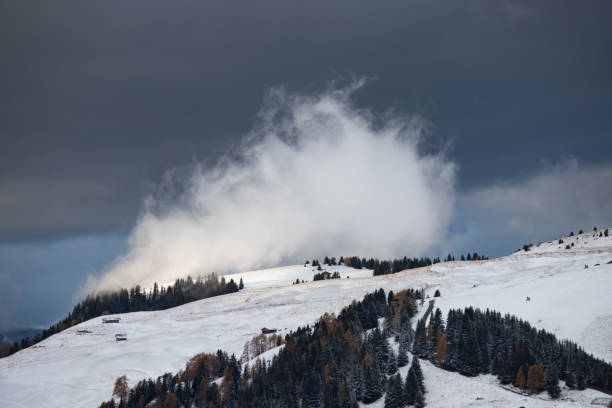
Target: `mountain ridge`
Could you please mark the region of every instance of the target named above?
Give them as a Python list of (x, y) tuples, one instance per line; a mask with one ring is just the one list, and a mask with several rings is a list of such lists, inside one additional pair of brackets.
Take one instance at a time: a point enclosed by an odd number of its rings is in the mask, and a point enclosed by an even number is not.
[[(575, 341), (588, 352), (612, 362), (612, 351), (605, 325), (598, 324), (598, 319), (607, 319), (612, 309), (612, 301), (606, 295), (612, 281), (612, 242), (609, 237), (573, 250), (527, 251), (485, 261), (457, 261), (375, 277), (370, 270), (358, 270), (342, 266), (326, 267), (330, 272), (338, 271), (343, 278), (292, 285), (297, 278), (311, 281), (315, 272), (314, 268), (299, 265), (227, 275), (226, 279), (244, 279), (246, 290), (199, 301), (162, 311), (123, 314), (120, 325), (103, 325), (100, 318), (92, 319), (50, 337), (39, 344), (0, 361), (0, 394), (9, 406), (35, 406), (44, 401), (46, 406), (92, 406), (108, 399), (116, 378), (125, 374), (130, 382), (180, 370), (191, 357), (200, 352), (215, 352), (218, 348), (240, 356), (244, 342), (256, 335), (263, 326), (279, 328), (281, 334), (300, 325), (310, 324), (325, 312), (336, 313), (353, 300), (382, 287), (386, 290), (400, 290), (408, 287), (423, 288), (430, 297), (437, 288), (443, 294), (435, 303), (444, 313), (450, 308), (469, 306), (494, 309), (504, 313), (511, 313), (557, 335)], [(119, 330), (128, 333), (128, 341), (116, 343), (113, 336)], [(27, 384), (33, 378), (46, 378), (35, 387)], [(590, 337), (599, 339), (589, 343), (585, 331), (596, 329)], [(78, 330), (90, 330), (91, 334), (78, 334)], [(13, 389), (25, 390), (19, 394), (8, 392)]]

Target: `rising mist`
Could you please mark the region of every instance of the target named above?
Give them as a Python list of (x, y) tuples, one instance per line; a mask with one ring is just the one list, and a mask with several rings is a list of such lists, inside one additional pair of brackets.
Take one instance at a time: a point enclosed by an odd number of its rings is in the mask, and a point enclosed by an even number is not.
[(99, 280), (90, 278), (86, 289), (91, 290), (136, 284), (151, 285), (154, 281), (165, 282), (188, 275), (245, 270), (275, 265), (281, 262), (301, 262), (307, 258), (325, 254), (342, 255), (356, 254), (386, 256), (423, 254), (445, 234), (452, 212), (455, 195), (455, 165), (442, 153), (420, 154), (419, 146), (424, 136), (422, 121), (416, 118), (397, 115), (376, 116), (370, 111), (356, 108), (352, 101), (353, 94), (362, 84), (358, 83), (348, 88), (327, 90), (313, 95), (291, 95), (281, 89), (273, 89), (268, 92), (252, 131), (214, 166), (193, 165), (186, 169), (169, 171), (157, 192), (146, 199), (142, 214), (131, 234), (127, 252), (116, 260)]

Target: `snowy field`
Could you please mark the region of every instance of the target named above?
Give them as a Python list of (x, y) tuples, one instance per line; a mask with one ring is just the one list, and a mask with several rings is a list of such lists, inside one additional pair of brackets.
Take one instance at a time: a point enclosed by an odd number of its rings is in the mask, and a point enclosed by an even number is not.
[[(284, 332), (312, 322), (325, 312), (337, 312), (353, 300), (381, 287), (397, 291), (404, 288), (424, 288), (430, 296), (439, 288), (443, 295), (435, 303), (444, 311), (455, 307), (474, 306), (512, 313), (563, 338), (569, 338), (597, 356), (612, 362), (612, 263), (612, 237), (595, 239), (589, 233), (563, 240), (576, 238), (579, 243), (569, 250), (555, 241), (501, 258), (485, 261), (450, 262), (373, 278), (370, 271), (338, 267), (324, 268), (330, 272), (339, 271), (342, 279), (291, 285), (297, 278), (312, 281), (313, 268), (300, 265), (230, 275), (236, 280), (243, 278), (246, 288), (238, 293), (202, 300), (164, 311), (122, 314), (120, 324), (102, 324), (102, 318), (96, 318), (59, 333), (32, 347), (0, 361), (0, 407), (93, 407), (110, 398), (115, 378), (125, 374), (132, 386), (140, 379), (182, 369), (189, 358), (200, 352), (213, 352), (220, 348), (240, 356), (243, 344), (258, 333), (262, 327), (277, 328)], [(604, 395), (594, 391), (577, 392), (564, 390), (561, 401), (549, 401), (543, 393), (536, 398), (516, 394), (502, 388), (489, 376), (470, 378), (443, 371), (423, 362), (424, 375), (429, 392), (426, 396), (429, 407), (535, 406), (565, 407), (588, 406), (593, 398)], [(115, 342), (114, 333), (128, 333), (128, 342)]]

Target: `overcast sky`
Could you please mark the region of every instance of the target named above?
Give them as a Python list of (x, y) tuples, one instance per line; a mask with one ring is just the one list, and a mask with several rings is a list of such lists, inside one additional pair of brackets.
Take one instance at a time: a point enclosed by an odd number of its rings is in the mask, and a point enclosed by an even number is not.
[[(336, 83), (367, 77), (366, 84), (354, 93), (352, 109), (417, 117), (427, 126), (418, 147), (423, 154), (443, 154), (455, 167), (453, 199), (458, 203), (447, 230), (454, 238), (437, 246), (439, 251), (481, 250), (493, 256), (506, 254), (526, 242), (553, 238), (551, 234), (612, 224), (610, 174), (612, 146), (612, 3), (608, 1), (365, 1), (258, 1), (109, 1), (85, 3), (76, 1), (0, 1), (0, 273), (0, 328), (12, 325), (44, 325), (64, 314), (89, 275), (96, 275), (126, 248), (127, 237), (138, 223), (144, 197), (159, 184), (165, 171), (197, 161), (208, 167), (252, 129), (269, 89), (283, 86), (290, 94), (310, 94)], [(544, 197), (549, 206), (562, 207), (552, 215), (542, 204)], [(509, 204), (524, 196), (529, 198), (518, 207)], [(492, 228), (505, 234), (492, 240)]]

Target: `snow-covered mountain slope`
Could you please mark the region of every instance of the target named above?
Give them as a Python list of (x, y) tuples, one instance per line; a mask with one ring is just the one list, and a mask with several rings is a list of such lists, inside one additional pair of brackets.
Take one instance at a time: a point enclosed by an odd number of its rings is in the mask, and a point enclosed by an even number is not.
[[(373, 278), (371, 272), (338, 266), (326, 270), (340, 272), (342, 279), (291, 285), (297, 279), (312, 280), (313, 269), (301, 265), (235, 274), (234, 279), (244, 278), (246, 289), (237, 293), (207, 299), (163, 311), (122, 314), (120, 324), (102, 324), (102, 318), (92, 319), (53, 336), (35, 346), (0, 360), (0, 406), (7, 407), (90, 407), (110, 398), (115, 378), (125, 374), (132, 385), (138, 380), (180, 370), (188, 359), (199, 352), (213, 352), (220, 348), (240, 356), (244, 342), (259, 333), (263, 326), (287, 330), (310, 323), (326, 312), (337, 312), (353, 300), (381, 287), (395, 291), (409, 287), (426, 289), (430, 296), (439, 288), (443, 295), (435, 303), (445, 311), (453, 307), (476, 306), (514, 314), (563, 338), (571, 339), (599, 357), (612, 361), (612, 297), (609, 292), (612, 280), (612, 239), (598, 238), (596, 246), (568, 249), (552, 248), (555, 242), (532, 249), (489, 261), (451, 262)], [(431, 390), (428, 401), (439, 399), (441, 404), (429, 406), (506, 406), (521, 403), (523, 397), (502, 389), (486, 378), (470, 379), (432, 367), (425, 369), (425, 376), (458, 385), (458, 389), (483, 388), (483, 400), (477, 400), (474, 392), (452, 393), (453, 405), (443, 405), (442, 400), (450, 396), (449, 391)], [(533, 406), (582, 406), (544, 400), (527, 404)], [(115, 342), (114, 333), (127, 332), (128, 342)], [(584, 401), (600, 393), (589, 391), (573, 399)], [(509, 403), (494, 403), (495, 399)]]
[[(603, 236), (603, 230), (585, 232), (581, 234), (577, 234), (563, 238), (536, 244), (530, 247), (529, 252), (534, 253), (544, 253), (557, 252), (572, 251), (576, 253), (585, 252), (591, 252), (600, 250), (606, 252), (610, 247), (610, 243), (612, 239), (612, 229), (608, 229), (610, 234), (608, 237), (602, 236), (600, 238), (600, 232)], [(569, 244), (570, 248), (566, 249)]]

